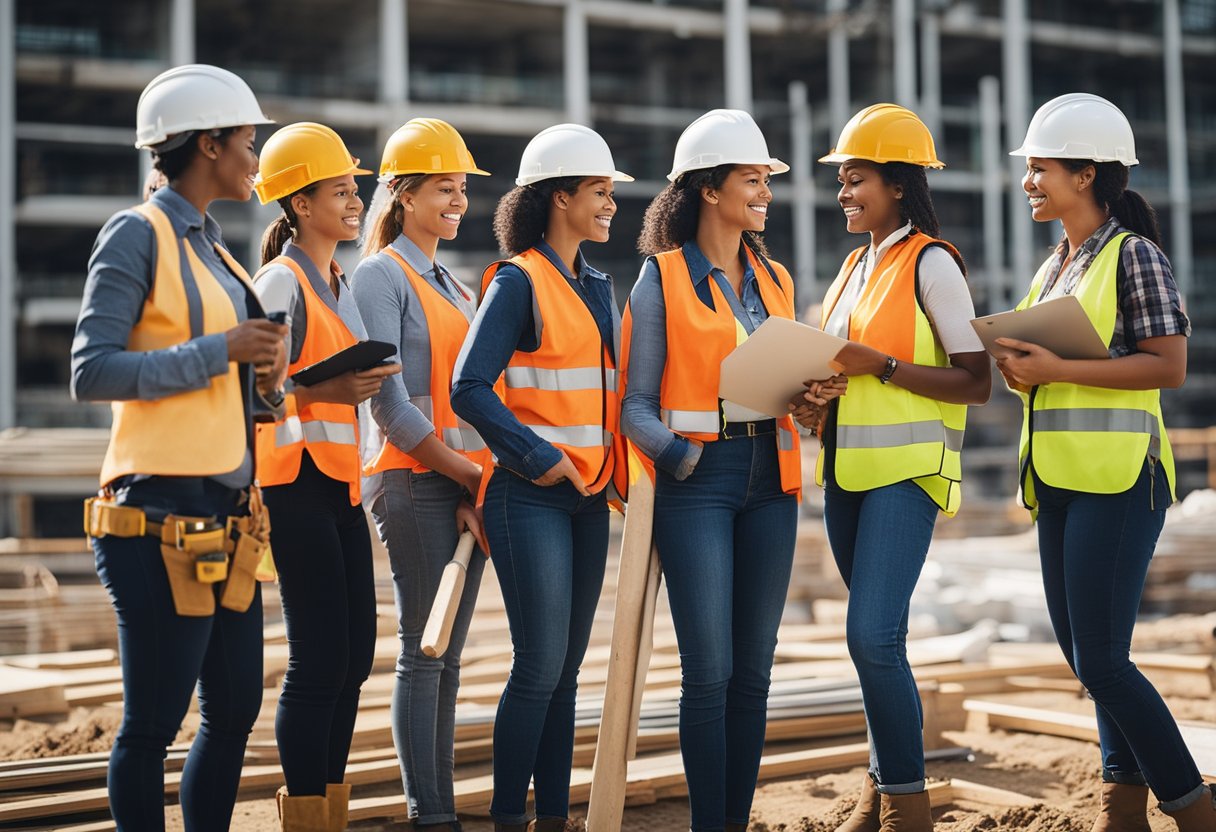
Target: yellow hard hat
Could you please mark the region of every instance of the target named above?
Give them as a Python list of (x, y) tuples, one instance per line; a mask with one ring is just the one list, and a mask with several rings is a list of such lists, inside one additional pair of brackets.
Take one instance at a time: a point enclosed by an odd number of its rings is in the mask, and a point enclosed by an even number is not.
[(387, 182), (398, 175), (414, 174), (464, 173), (489, 176), (489, 172), (478, 168), (458, 131), (444, 120), (430, 118), (415, 118), (407, 122), (395, 131), (385, 145), (380, 168), (380, 182)]
[(868, 107), (855, 114), (842, 129), (838, 142), (831, 152), (818, 160), (824, 164), (839, 164), (852, 159), (861, 159), (879, 163), (900, 162), (938, 169), (946, 167), (936, 156), (933, 138), (928, 129), (915, 113), (896, 104), (879, 103)]
[(266, 204), (294, 193), (307, 185), (326, 179), (353, 174), (370, 174), (371, 171), (359, 168), (359, 160), (351, 155), (337, 133), (325, 125), (309, 122), (300, 122), (283, 127), (270, 136), (263, 147), (259, 159), (259, 173), (254, 186), (261, 203)]

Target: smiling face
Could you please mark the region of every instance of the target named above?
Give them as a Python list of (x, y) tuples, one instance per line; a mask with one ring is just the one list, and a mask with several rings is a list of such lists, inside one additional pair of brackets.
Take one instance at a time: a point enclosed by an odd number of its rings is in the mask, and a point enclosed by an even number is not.
[(1079, 208), (1093, 207), (1092, 185), (1095, 169), (1090, 164), (1076, 172), (1071, 171), (1060, 159), (1029, 157), (1027, 161), (1027, 170), (1021, 183), (1028, 197), (1033, 219), (1039, 222), (1061, 219)]
[(872, 233), (881, 240), (904, 224), (900, 209), (901, 187), (887, 183), (874, 163), (864, 160), (849, 160), (840, 165), (838, 175), (840, 186), (838, 201), (846, 218), (846, 228), (851, 233)]
[(291, 200), (303, 233), (338, 241), (353, 240), (358, 237), (363, 203), (358, 194), (358, 189), (353, 174), (321, 180), (308, 194), (296, 194)]
[(719, 218), (743, 231), (763, 232), (765, 227), (768, 209), (772, 199), (772, 193), (769, 186), (771, 170), (767, 165), (737, 165), (732, 168), (718, 188), (703, 188), (702, 197), (716, 211)]
[(197, 138), (201, 154), (212, 161), (216, 188), (216, 199), (226, 199), (240, 201), (248, 201), (252, 194), (254, 181), (258, 173), (258, 158), (254, 148), (256, 133), (255, 126), (245, 125), (234, 129), (231, 133), (216, 138), (206, 133)]
[(610, 177), (586, 177), (580, 181), (576, 191), (572, 194), (559, 190), (555, 191), (553, 197), (553, 208), (564, 212), (567, 229), (579, 239), (595, 242), (605, 242), (609, 239), (611, 223), (617, 209), (614, 199), (613, 183)]
[(411, 233), (446, 240), (456, 239), (460, 223), (469, 206), (466, 191), (466, 173), (447, 173), (428, 176), (416, 190), (403, 192), (400, 199), (403, 210), (404, 223)]

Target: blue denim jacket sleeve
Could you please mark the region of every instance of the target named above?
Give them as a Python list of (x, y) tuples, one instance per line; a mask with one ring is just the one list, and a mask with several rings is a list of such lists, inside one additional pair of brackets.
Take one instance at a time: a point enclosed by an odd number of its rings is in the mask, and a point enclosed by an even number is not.
[(561, 460), (561, 452), (519, 421), (492, 389), (516, 350), (533, 351), (538, 346), (535, 331), (531, 283), (520, 269), (509, 264), (500, 267), (487, 290), (458, 357), (454, 372), (451, 402), (454, 411), (473, 426), (489, 446), (499, 464), (529, 479), (537, 479)]
[(647, 259), (628, 300), (633, 320), (628, 369), (628, 383), (622, 406), (622, 428), (627, 437), (662, 470), (682, 481), (691, 474), (700, 458), (701, 446), (670, 430), (660, 419), (660, 395), (662, 378), (666, 362), (666, 312), (658, 267), (653, 259)]
[(136, 213), (124, 211), (111, 218), (100, 232), (92, 252), (71, 354), (71, 386), (74, 399), (97, 401), (152, 400), (208, 387), (212, 377), (228, 371), (227, 341), (224, 333), (205, 335), (165, 349), (141, 352), (127, 350), (131, 331), (140, 318), (151, 285), (156, 243), (151, 226)]

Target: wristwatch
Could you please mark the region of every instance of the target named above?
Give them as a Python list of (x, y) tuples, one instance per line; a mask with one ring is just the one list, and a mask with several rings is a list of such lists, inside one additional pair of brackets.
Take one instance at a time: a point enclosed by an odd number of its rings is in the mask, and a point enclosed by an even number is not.
[(898, 368), (898, 361), (892, 356), (887, 356), (886, 361), (886, 369), (879, 377), (879, 381), (883, 384), (888, 383)]

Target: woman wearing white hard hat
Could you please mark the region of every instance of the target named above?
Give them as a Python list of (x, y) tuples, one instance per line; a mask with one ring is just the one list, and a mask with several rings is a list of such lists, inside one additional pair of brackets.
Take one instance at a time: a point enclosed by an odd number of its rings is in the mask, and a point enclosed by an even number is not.
[[(475, 427), (494, 453), (495, 465), (485, 488), (484, 525), (506, 607), (514, 651), (512, 669), (499, 704), (494, 731), (494, 792), (491, 809), (497, 831), (520, 832), (528, 828), (527, 800), (530, 780), (534, 786), (536, 821), (532, 832), (563, 832), (567, 823), (578, 671), (585, 652), (604, 575), (608, 541), (608, 493), (612, 485), (624, 494), (624, 439), (620, 436), (616, 375), (619, 320), (610, 277), (587, 265), (580, 244), (607, 241), (614, 213), (613, 183), (632, 179), (616, 169), (608, 146), (593, 129), (564, 123), (542, 131), (525, 147), (516, 186), (498, 204), (493, 225), (500, 247), (511, 259), (491, 264), (483, 274), (483, 301), (458, 359), (451, 399), (454, 410)], [(493, 387), (503, 377), (501, 397)]]
[(400, 645), (392, 707), (392, 725), (409, 813), (417, 828), (442, 832), (461, 829), (456, 816), (453, 779), (455, 715), (461, 656), (484, 568), (484, 555), (473, 552), (446, 650), (439, 657), (426, 656), (421, 647), (423, 631), (445, 567), (453, 555), (461, 530), (470, 528), (481, 538), (479, 516), (474, 505), (489, 452), (474, 429), (454, 414), (449, 400), (453, 368), (477, 306), (474, 297), (437, 258), (439, 243), (455, 239), (469, 205), (465, 186), (469, 175), (483, 175), (456, 129), (440, 119), (415, 118), (400, 127), (386, 142), (380, 168), (381, 182), (367, 220), (363, 260), (355, 270), (353, 289), (371, 338), (395, 344), (404, 364), (401, 376), (390, 379), (372, 401), (364, 495), (388, 552), (399, 622)]
[(114, 423), (101, 475), (101, 494), (86, 504), (86, 532), (92, 537), (98, 573), (117, 611), (123, 681), (123, 720), (109, 762), (109, 806), (119, 830), (163, 830), (164, 758), (197, 689), (201, 723), (182, 772), (180, 800), (186, 830), (226, 830), (233, 810), (247, 738), (260, 707), (262, 692), (262, 607), (254, 575), (269, 535), (254, 480), (253, 420), (255, 412), (272, 410), (261, 395), (271, 391), (284, 361), (284, 326), (267, 321), (246, 272), (224, 248), (220, 228), (206, 211), (214, 199), (249, 200), (257, 170), (255, 125), (270, 123), (246, 84), (234, 74), (212, 66), (189, 65), (164, 72), (146, 86), (137, 109), (137, 147), (149, 149), (166, 182), (145, 203), (114, 215), (101, 231), (92, 254), (72, 354), (72, 387), (77, 400), (113, 401)]
[(794, 318), (793, 283), (785, 267), (769, 258), (761, 237), (772, 198), (769, 177), (790, 168), (769, 153), (763, 134), (748, 113), (737, 110), (713, 110), (693, 122), (679, 138), (669, 184), (648, 206), (638, 248), (648, 256), (625, 311), (623, 347), (627, 386), (621, 421), (630, 439), (655, 465), (654, 535), (665, 576), (681, 657), (680, 737), (694, 830), (744, 830), (747, 826), (764, 739), (770, 672), (793, 559), (801, 478), (799, 439), (791, 417), (775, 418), (718, 398), (721, 360), (770, 316)]
[[(282, 418), (257, 426), (258, 475), (272, 523), (271, 538), (290, 653), (274, 726), (285, 784), (276, 796), (281, 828), (286, 831), (345, 830), (350, 791), (344, 777), (361, 687), (371, 670), (376, 633), (376, 606), (371, 542), (359, 495), (362, 469), (356, 407), (378, 391), (385, 377), (400, 371), (396, 364), (344, 373), (308, 386), (287, 382)], [(339, 243), (357, 238), (362, 207), (355, 175), (365, 174), (333, 129), (305, 121), (278, 129), (263, 146), (255, 189), (263, 205), (276, 201), (283, 210), (262, 235), (262, 265), (254, 283), (268, 312), (285, 312), (289, 322), (287, 374), (294, 374), (368, 337), (346, 279), (333, 257)]]
[[(970, 323), (975, 316), (960, 254), (941, 238), (925, 171), (941, 167), (930, 131), (912, 111), (890, 103), (863, 108), (846, 124), (833, 151), (818, 161), (838, 167), (839, 201), (849, 232), (868, 235), (868, 242), (848, 255), (822, 305), (822, 328), (850, 342), (835, 358), (840, 374), (817, 395), (830, 403), (809, 402), (797, 412), (801, 423), (819, 428), (823, 443), (815, 478), (825, 489), (825, 524), (833, 555), (848, 590), (847, 643), (862, 687), (872, 758), (854, 811), (837, 832), (917, 832), (933, 828), (924, 770), (921, 703), (905, 651), (910, 599), (925, 560), (939, 511), (953, 517), (960, 504), (961, 452), (967, 405), (987, 402), (991, 387), (990, 361)], [(847, 395), (836, 382), (847, 381)], [(806, 398), (816, 398), (815, 383)]]
[(1146, 807), (1148, 787), (1182, 830), (1216, 830), (1214, 803), (1168, 709), (1154, 688), (1129, 659), (1129, 648), (1145, 576), (1175, 488), (1174, 462), (1161, 414), (1159, 389), (1180, 387), (1186, 376), (1186, 339), (1191, 332), (1167, 258), (1163, 255), (1154, 210), (1128, 186), (1129, 167), (1138, 163), (1131, 126), (1116, 105), (1095, 95), (1074, 92), (1049, 101), (1035, 113), (1022, 146), (1010, 154), (1027, 157), (1023, 183), (1035, 221), (1061, 221), (1065, 235), (1037, 273), (1019, 309), (1066, 295), (1076, 296), (1110, 353), (1107, 360), (1064, 360), (1040, 345), (998, 338), (1008, 353), (997, 362), (1009, 385), (1022, 396), (1025, 408), (1020, 481), (1023, 503), (1037, 514), (1040, 556), (1049, 611), (1064, 656), (1096, 704), (1103, 768), (1101, 809), (1094, 830), (1147, 830)]

